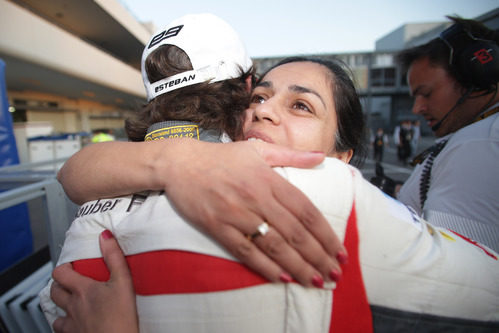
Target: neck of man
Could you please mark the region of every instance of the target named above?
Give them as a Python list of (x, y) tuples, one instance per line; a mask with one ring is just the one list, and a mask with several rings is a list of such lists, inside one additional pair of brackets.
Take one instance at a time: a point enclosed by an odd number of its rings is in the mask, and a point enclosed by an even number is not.
[(470, 106), (472, 111), (473, 118), (471, 122), (475, 121), (477, 117), (488, 110), (496, 104), (499, 103), (499, 98), (498, 87), (497, 84), (493, 91), (487, 93), (481, 92), (476, 92), (471, 94), (470, 99), (472, 103)]
[(496, 88), (494, 91), (490, 92), (479, 91), (473, 92), (448, 116), (448, 119), (445, 119), (441, 127), (434, 133), (438, 137), (442, 137), (459, 130), (473, 123), (482, 113), (486, 111), (492, 106), (499, 102), (499, 95)]
[(151, 141), (175, 138), (187, 138), (210, 142), (220, 142), (222, 139), (222, 131), (211, 129), (207, 130), (201, 127), (197, 124), (193, 122), (180, 120), (168, 120), (152, 124), (149, 128), (145, 137), (145, 141)]

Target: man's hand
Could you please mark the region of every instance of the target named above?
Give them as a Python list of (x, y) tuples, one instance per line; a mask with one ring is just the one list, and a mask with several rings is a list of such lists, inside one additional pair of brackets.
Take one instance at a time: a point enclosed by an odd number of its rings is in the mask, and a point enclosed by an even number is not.
[(106, 282), (99, 282), (81, 275), (73, 270), (71, 264), (67, 263), (55, 268), (52, 275), (55, 281), (51, 289), (51, 297), (55, 304), (64, 310), (68, 316), (56, 319), (53, 324), (53, 328), (56, 333), (63, 332), (124, 332), (128, 333), (139, 331), (134, 291), (131, 276), (124, 256), (117, 242), (110, 232), (106, 230), (100, 235), (100, 243), (102, 254), (110, 272), (110, 279)]
[[(321, 153), (299, 152), (279, 146), (257, 141), (222, 144), (200, 143), (196, 141), (185, 140), (178, 148), (178, 152), (160, 155), (157, 163), (164, 170), (160, 172), (167, 178), (164, 182), (166, 194), (181, 214), (189, 221), (197, 225), (228, 249), (231, 253), (245, 264), (271, 281), (289, 281), (291, 276), (305, 286), (321, 286), (323, 280), (336, 279), (342, 273), (338, 262), (346, 262), (346, 252), (341, 243), (323, 216), (304, 194), (271, 169), (271, 166), (313, 167), (323, 161), (325, 155)], [(251, 241), (246, 236), (255, 233), (257, 229), (264, 221), (270, 225), (270, 232)], [(176, 160), (175, 165), (165, 169), (172, 157)]]

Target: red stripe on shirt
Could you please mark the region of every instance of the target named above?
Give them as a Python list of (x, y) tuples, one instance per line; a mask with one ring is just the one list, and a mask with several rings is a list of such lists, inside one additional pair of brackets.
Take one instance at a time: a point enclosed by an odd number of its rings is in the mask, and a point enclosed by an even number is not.
[(342, 333), (353, 332), (373, 332), (372, 316), (366, 293), (361, 271), (359, 253), (359, 237), (358, 233), (356, 212), (354, 203), (346, 226), (344, 245), (348, 254), (348, 263), (342, 266), (343, 273), (342, 278), (338, 283), (333, 293), (333, 302), (331, 323), (329, 331)]
[[(147, 295), (212, 292), (229, 290), (254, 286), (269, 282), (239, 263), (203, 254), (173, 250), (161, 250), (131, 255), (126, 257), (132, 275), (135, 291), (139, 295)], [(333, 298), (332, 316), (330, 328), (330, 332), (372, 332), (372, 317), (361, 273), (359, 255), (359, 240), (355, 208), (353, 205), (347, 224), (344, 244), (349, 256), (349, 262), (343, 266), (343, 277), (332, 294)], [(74, 269), (81, 274), (99, 281), (109, 281), (109, 272), (102, 258), (84, 259), (73, 262)]]
[(498, 260), (497, 256), (496, 256), (479, 243), (452, 230), (448, 229), (451, 232), (455, 234), (466, 241), (474, 245), (482, 250), (485, 254), (489, 256), (495, 260)]
[[(126, 257), (132, 275), (135, 291), (139, 295), (154, 295), (163, 294), (186, 293), (214, 292), (242, 288), (268, 283), (270, 282), (258, 275), (239, 263), (207, 255), (183, 251), (169, 250), (161, 250), (131, 255)], [(80, 260), (73, 262), (74, 269), (79, 273), (99, 281), (108, 281), (110, 274), (102, 258)]]

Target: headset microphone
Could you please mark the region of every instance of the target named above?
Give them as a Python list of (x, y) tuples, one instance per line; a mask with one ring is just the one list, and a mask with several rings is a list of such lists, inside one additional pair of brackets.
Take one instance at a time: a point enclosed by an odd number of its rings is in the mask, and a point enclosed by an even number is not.
[(466, 93), (462, 95), (451, 109), (445, 114), (443, 118), (436, 123), (436, 124), (431, 127), (431, 130), (434, 132), (438, 130), (441, 126), (443, 122), (453, 111), (457, 109), (457, 107), (463, 103), (469, 96), (473, 90), (473, 88), (469, 88), (466, 92)]

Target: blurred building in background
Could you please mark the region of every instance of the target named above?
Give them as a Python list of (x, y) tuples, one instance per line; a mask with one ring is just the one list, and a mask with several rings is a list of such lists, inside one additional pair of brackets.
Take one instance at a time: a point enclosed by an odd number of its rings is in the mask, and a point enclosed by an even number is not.
[(6, 82), (9, 107), (13, 120), (21, 162), (31, 162), (29, 139), (57, 135), (75, 134), (89, 137), (95, 129), (109, 129), (116, 137), (124, 137), (123, 122), (129, 112), (137, 109), (146, 99), (140, 72), (140, 60), (143, 48), (153, 32), (154, 28), (138, 22), (117, 0), (88, 0), (68, 1), (46, 0), (0, 0), (0, 57), (6, 64)]

